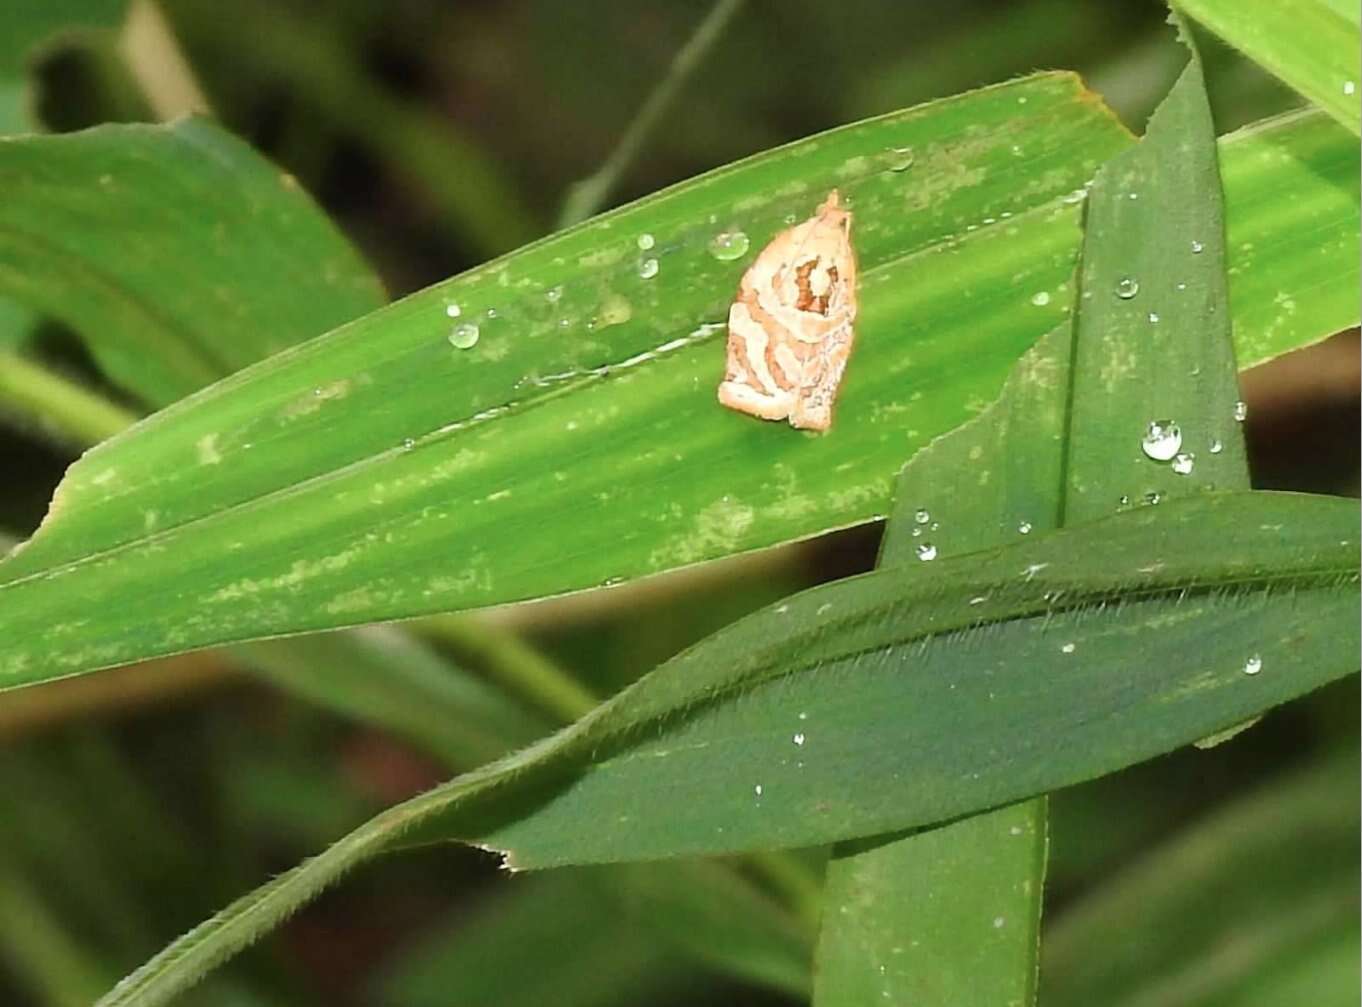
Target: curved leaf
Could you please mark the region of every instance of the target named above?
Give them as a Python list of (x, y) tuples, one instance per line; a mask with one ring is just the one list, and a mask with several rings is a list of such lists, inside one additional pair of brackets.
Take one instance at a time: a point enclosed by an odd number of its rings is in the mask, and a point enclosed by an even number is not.
[[(501, 851), (520, 868), (815, 844), (938, 821), (1086, 779), (1205, 736), (1357, 668), (1357, 508), (1351, 502), (1286, 494), (1207, 494), (1181, 503), (1141, 509), (1018, 545), (905, 571), (893, 568), (818, 588), (751, 616), (685, 652), (564, 732), (385, 812), (315, 858), (265, 885), (173, 944), (100, 1001), (103, 1006), (160, 1003), (230, 956), (364, 859), (397, 845), (459, 838)], [(1132, 651), (1146, 661), (1139, 675), (1127, 673)]]
[(0, 291), (80, 332), (106, 375), (153, 406), (165, 405), (255, 361), (377, 308), (385, 298), (369, 268), (291, 177), (279, 171), (241, 141), (208, 122), (187, 120), (168, 127), (137, 125), (103, 126), (73, 134), (0, 139)]

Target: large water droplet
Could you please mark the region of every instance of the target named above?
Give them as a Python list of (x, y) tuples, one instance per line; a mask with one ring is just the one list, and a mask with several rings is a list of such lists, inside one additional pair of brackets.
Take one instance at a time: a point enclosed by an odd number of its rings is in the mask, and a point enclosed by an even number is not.
[(1171, 464), (1172, 471), (1180, 475), (1190, 475), (1194, 468), (1194, 462), (1195, 456), (1191, 453), (1178, 453)]
[(1246, 660), (1242, 670), (1247, 675), (1256, 675), (1262, 670), (1263, 664), (1261, 656), (1255, 653)]
[(914, 153), (912, 147), (898, 147), (889, 149), (886, 156), (887, 164), (890, 171), (895, 172), (902, 172), (908, 170), (914, 162)]
[(473, 323), (463, 323), (454, 327), (447, 338), (450, 344), (458, 349), (470, 349), (478, 342), (480, 333), (477, 325)]
[(1233, 417), (1236, 422), (1244, 422), (1248, 414), (1248, 405), (1243, 401), (1236, 401), (1233, 408)]
[(1132, 277), (1126, 276), (1118, 280), (1115, 289), (1116, 296), (1122, 299), (1128, 300), (1135, 297), (1139, 291), (1139, 284), (1137, 280)]
[(658, 275), (660, 267), (657, 258), (648, 258), (641, 261), (638, 268), (638, 274), (643, 279), (650, 279)]
[(709, 243), (709, 252), (717, 259), (721, 261), (728, 261), (742, 257), (748, 250), (751, 244), (748, 237), (743, 231), (723, 231), (713, 237)]
[(930, 543), (920, 543), (916, 548), (916, 553), (920, 561), (931, 561), (937, 558), (937, 550), (935, 546)]
[(649, 233), (643, 233), (637, 239), (637, 246), (640, 250), (645, 251), (652, 249), (655, 245), (655, 239), (653, 235)]
[(1179, 426), (1171, 420), (1156, 420), (1150, 422), (1141, 443), (1142, 449), (1148, 458), (1158, 461), (1168, 461), (1173, 459), (1181, 449), (1182, 437)]

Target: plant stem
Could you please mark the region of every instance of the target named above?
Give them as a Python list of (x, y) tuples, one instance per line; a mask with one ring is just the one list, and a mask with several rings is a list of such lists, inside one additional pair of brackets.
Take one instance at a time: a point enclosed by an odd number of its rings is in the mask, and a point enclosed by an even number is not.
[(138, 418), (135, 413), (29, 359), (12, 352), (0, 351), (0, 409), (33, 421), (65, 442), (85, 447), (106, 439), (132, 425)]
[(558, 221), (559, 228), (568, 227), (598, 213), (662, 116), (741, 6), (744, 0), (718, 0), (690, 38), (677, 53), (667, 73), (653, 90), (608, 157), (595, 173), (569, 187)]

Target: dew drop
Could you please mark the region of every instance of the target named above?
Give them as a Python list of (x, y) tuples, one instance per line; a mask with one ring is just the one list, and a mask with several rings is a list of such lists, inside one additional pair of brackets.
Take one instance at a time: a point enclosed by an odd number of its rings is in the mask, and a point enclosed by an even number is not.
[(473, 323), (463, 323), (458, 325), (449, 333), (448, 340), (451, 345), (458, 349), (470, 349), (479, 341), (479, 327)]
[(1244, 674), (1252, 676), (1261, 672), (1263, 665), (1261, 656), (1255, 653), (1246, 660), (1243, 669)]
[(1194, 462), (1195, 456), (1191, 453), (1178, 453), (1175, 457), (1171, 465), (1173, 472), (1180, 475), (1190, 475), (1194, 468)]
[(1218, 439), (1213, 439), (1209, 447), (1209, 452), (1214, 455), (1223, 452), (1223, 445), (1222, 441)]
[(1200, 254), (1204, 251), (1204, 247), (1203, 243), (1197, 240), (1193, 240), (1191, 243), (1191, 250), (1193, 254)]
[(642, 233), (637, 239), (637, 246), (640, 250), (645, 251), (652, 249), (655, 245), (655, 239), (653, 235), (649, 233)]
[(1045, 291), (1041, 291), (1034, 294), (1030, 300), (1033, 305), (1039, 307), (1043, 307), (1049, 304), (1050, 300), (1050, 294)]
[(1127, 495), (1122, 495), (1119, 499), (1119, 504), (1122, 506), (1128, 506), (1130, 503), (1130, 497)]
[(920, 543), (916, 548), (916, 553), (920, 561), (933, 561), (937, 556), (937, 550), (935, 546), (929, 543)]
[(1185, 291), (1188, 285), (1184, 282), (1181, 281), (1176, 284), (1176, 289), (1180, 291)]
[(1065, 654), (1071, 654), (1075, 652), (1076, 646), (1073, 642), (1069, 642), (1061, 645), (1061, 652)]
[(1132, 192), (1128, 194), (1128, 198), (1133, 201), (1138, 199), (1139, 197), (1137, 192)]
[(1160, 315), (1156, 312), (1150, 311), (1147, 316), (1148, 321), (1152, 324), (1157, 324), (1160, 320)]
[(445, 311), (446, 315), (451, 318), (458, 318), (461, 314), (461, 307), (456, 303), (451, 303), (446, 306)]
[(920, 525), (926, 525), (931, 519), (931, 515), (926, 509), (918, 509), (914, 515), (914, 521)]
[(1350, 96), (1356, 92), (1356, 83), (1351, 80), (1344, 80), (1342, 87), (1343, 95)]
[(797, 215), (793, 213), (788, 213), (783, 219), (788, 226), (796, 223), (798, 219)]
[(643, 279), (650, 279), (654, 277), (658, 274), (660, 267), (657, 258), (648, 258), (641, 261), (638, 268), (638, 274)]
[(546, 291), (545, 296), (546, 300), (551, 304), (555, 304), (559, 302), (564, 292), (563, 286), (559, 285)]
[(748, 236), (743, 231), (723, 231), (714, 236), (709, 243), (710, 254), (715, 258), (721, 261), (729, 261), (741, 257), (748, 251), (750, 244)]
[(1171, 420), (1156, 420), (1150, 422), (1141, 443), (1142, 448), (1147, 457), (1156, 461), (1171, 461), (1181, 449), (1182, 437), (1179, 426)]
[(1032, 530), (1032, 524), (1028, 521), (1023, 520), (1017, 525), (1017, 530), (1020, 534), (1025, 535), (1029, 534)]
[(756, 784), (754, 787), (754, 792), (755, 796), (760, 797), (763, 795), (764, 789), (761, 784)]
[(1146, 504), (1151, 505), (1156, 505), (1160, 503), (1162, 496), (1158, 491), (1151, 491), (1146, 493), (1144, 499)]
[(1118, 280), (1115, 290), (1116, 296), (1122, 299), (1128, 300), (1135, 297), (1139, 291), (1139, 284), (1137, 280), (1132, 277), (1126, 276)]
[(413, 438), (405, 438), (403, 441), (403, 447), (409, 450), (414, 447), (416, 442)]
[(494, 319), (498, 317), (497, 309), (493, 307), (489, 307), (485, 312), (487, 319)]
[(914, 162), (914, 153), (912, 147), (899, 147), (888, 150), (888, 167), (891, 172), (902, 172), (908, 170)]
[(1248, 409), (1247, 404), (1243, 401), (1236, 401), (1233, 408), (1233, 417), (1235, 421), (1241, 423), (1246, 420), (1248, 413)]
[(806, 737), (802, 731), (794, 734), (792, 738), (793, 743), (797, 746), (801, 746), (805, 743)]

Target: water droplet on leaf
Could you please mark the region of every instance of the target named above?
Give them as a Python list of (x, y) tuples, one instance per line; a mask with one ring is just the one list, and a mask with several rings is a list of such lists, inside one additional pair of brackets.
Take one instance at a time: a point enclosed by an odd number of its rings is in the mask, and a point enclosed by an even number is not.
[(1168, 461), (1173, 459), (1181, 449), (1182, 437), (1179, 426), (1171, 420), (1156, 420), (1150, 422), (1141, 443), (1142, 448), (1147, 457), (1156, 461)]
[(1190, 475), (1194, 468), (1194, 454), (1190, 453), (1178, 453), (1174, 459), (1171, 466), (1174, 473), (1181, 475)]
[(710, 254), (715, 258), (721, 261), (728, 261), (742, 257), (748, 250), (751, 244), (748, 237), (743, 231), (724, 231), (714, 236), (709, 243)]
[(1117, 297), (1128, 300), (1135, 297), (1139, 291), (1139, 284), (1137, 280), (1131, 277), (1127, 276), (1122, 278), (1116, 283), (1115, 292)]
[(447, 337), (451, 345), (458, 349), (470, 349), (478, 342), (480, 333), (478, 325), (471, 323), (462, 323), (454, 328)]
[(935, 546), (929, 543), (921, 543), (916, 548), (916, 553), (920, 561), (933, 561), (937, 556), (937, 550)]
[(1261, 657), (1257, 654), (1252, 654), (1246, 661), (1243, 667), (1243, 672), (1247, 675), (1256, 675), (1262, 670), (1263, 664)]
[(660, 268), (657, 258), (648, 258), (640, 262), (638, 269), (639, 276), (643, 279), (650, 279), (657, 276)]

